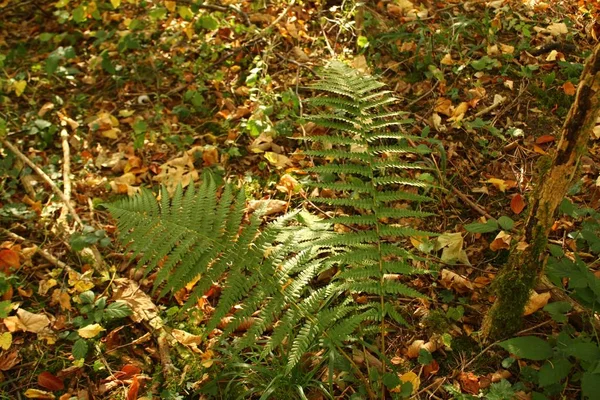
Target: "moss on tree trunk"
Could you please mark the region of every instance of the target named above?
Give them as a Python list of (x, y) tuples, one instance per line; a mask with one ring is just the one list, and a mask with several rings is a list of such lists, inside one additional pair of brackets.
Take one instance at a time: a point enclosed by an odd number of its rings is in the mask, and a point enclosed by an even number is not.
[(588, 60), (583, 71), (574, 102), (568, 114), (562, 129), (558, 148), (550, 164), (542, 165), (536, 189), (530, 199), (529, 214), (519, 244), (513, 248), (508, 261), (494, 282), (493, 289), (497, 299), (486, 315), (483, 326), (483, 335), (487, 338), (497, 338), (507, 336), (515, 332), (521, 324), (523, 311), (532, 290), (545, 266), (547, 238), (554, 221), (554, 214), (577, 175), (579, 160), (586, 150), (588, 141), (595, 125), (600, 109), (600, 43)]

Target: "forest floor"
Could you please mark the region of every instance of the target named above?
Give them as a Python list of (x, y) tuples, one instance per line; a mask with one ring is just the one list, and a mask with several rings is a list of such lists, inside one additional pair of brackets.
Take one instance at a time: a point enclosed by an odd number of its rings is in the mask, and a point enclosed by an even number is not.
[[(201, 324), (175, 316), (186, 294), (162, 297), (126, 293), (131, 282), (152, 294), (152, 277), (142, 277), (117, 241), (115, 222), (100, 205), (163, 184), (170, 188), (198, 181), (207, 168), (219, 180), (243, 184), (249, 199), (266, 200), (272, 217), (301, 206), (324, 218), (324, 210), (308, 201), (312, 195), (302, 143), (296, 140), (313, 127), (302, 119), (308, 111), (303, 100), (316, 94), (307, 87), (330, 60), (338, 59), (381, 80), (398, 100), (396, 107), (415, 121), (405, 129), (412, 135), (439, 139), (445, 155), (434, 157), (439, 173), (421, 177), (439, 182), (440, 190), (433, 190), (437, 216), (428, 221), (428, 230), (448, 235), (451, 245), (436, 258), (438, 274), (411, 279), (410, 285), (428, 296), (430, 300), (409, 302), (411, 327), (401, 329), (386, 356), (412, 368), (416, 398), (534, 398), (535, 385), (518, 374), (526, 368), (539, 371), (539, 363), (522, 360), (510, 367), (505, 349), (481, 344), (476, 335), (493, 298), (489, 289), (528, 213), (527, 199), (535, 187), (537, 162), (555, 149), (564, 119), (575, 96), (578, 78), (600, 32), (593, 6), (584, 1), (389, 1), (359, 5), (351, 1), (227, 1), (220, 4), (153, 0), (0, 1), (0, 210), (0, 398), (66, 399), (213, 398), (201, 390), (219, 364), (209, 351), (199, 351), (193, 339)], [(583, 222), (571, 209), (600, 207), (600, 135), (598, 131), (581, 163), (581, 179), (561, 208), (549, 241), (570, 255), (578, 251), (576, 234)], [(543, 308), (553, 301), (547, 289), (532, 296), (521, 332), (546, 338), (564, 328)], [(165, 345), (141, 311), (154, 312), (168, 326), (188, 333)], [(170, 351), (173, 364), (183, 372), (176, 385), (162, 385), (165, 352)], [(449, 346), (432, 351), (433, 360), (417, 363), (420, 348), (441, 336)], [(562, 383), (554, 398), (579, 398), (578, 378)], [(598, 276), (594, 252), (578, 253)], [(338, 398), (350, 398), (351, 391), (339, 389)], [(128, 309), (119, 306), (128, 295)], [(419, 248), (416, 238), (406, 245)], [(309, 398), (326, 398), (313, 392)]]

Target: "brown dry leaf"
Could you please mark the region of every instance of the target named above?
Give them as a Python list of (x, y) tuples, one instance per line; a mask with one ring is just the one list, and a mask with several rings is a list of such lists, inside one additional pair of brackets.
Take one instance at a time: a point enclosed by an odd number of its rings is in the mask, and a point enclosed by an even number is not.
[(564, 83), (562, 87), (565, 94), (571, 96), (575, 95), (576, 93), (576, 87), (569, 81), (568, 81)]
[(252, 153), (261, 153), (271, 149), (273, 141), (273, 137), (263, 132), (247, 146), (248, 150)]
[(425, 378), (429, 378), (432, 375), (436, 374), (439, 370), (439, 365), (438, 363), (434, 358), (431, 363), (427, 365), (424, 366), (423, 370), (423, 374)]
[(176, 341), (183, 345), (188, 347), (194, 352), (199, 353), (203, 353), (197, 346), (202, 342), (202, 338), (200, 336), (194, 335), (182, 330), (177, 329), (173, 329), (171, 332)]
[(445, 288), (454, 290), (458, 293), (463, 294), (472, 291), (474, 288), (473, 284), (467, 279), (447, 269), (443, 269), (441, 272), (440, 282)]
[(38, 333), (42, 332), (44, 329), (50, 325), (50, 319), (44, 314), (38, 314), (32, 313), (22, 309), (18, 309), (16, 317), (9, 317), (4, 320), (11, 318), (18, 318), (18, 329), (29, 332)]
[(491, 280), (491, 278), (484, 276), (478, 276), (480, 277), (476, 277), (473, 281), (474, 286), (478, 288), (482, 288), (487, 286), (490, 284)]
[(506, 249), (510, 248), (510, 244), (512, 236), (503, 231), (500, 231), (497, 235), (496, 237), (489, 246), (492, 251), (497, 251), (501, 249)]
[(38, 116), (41, 117), (43, 117), (46, 113), (54, 108), (54, 104), (50, 102), (47, 102), (42, 106), (38, 112)]
[(434, 109), (434, 111), (439, 112), (437, 113), (443, 114), (449, 117), (453, 117), (454, 108), (450, 99), (448, 99), (441, 97), (436, 101), (436, 105)]
[(0, 371), (8, 371), (21, 362), (21, 358), (19, 354), (19, 351), (15, 349), (11, 351), (0, 354)]
[(132, 310), (132, 315), (129, 317), (135, 322), (139, 322), (143, 320), (148, 321), (155, 329), (162, 328), (162, 321), (158, 315), (159, 313), (157, 306), (153, 303), (151, 298), (142, 290), (141, 290), (136, 282), (127, 278), (114, 279), (115, 288), (113, 292), (113, 300), (116, 301), (120, 300), (125, 302)]
[(60, 289), (55, 289), (52, 294), (51, 299), (51, 305), (60, 304), (61, 310), (65, 311), (69, 311), (72, 309), (71, 302), (71, 297), (67, 292)]
[(537, 292), (533, 291), (526, 305), (524, 310), (523, 315), (524, 316), (530, 315), (542, 308), (546, 306), (551, 296), (550, 292), (547, 292), (539, 294)]
[(507, 379), (511, 377), (512, 375), (510, 371), (506, 370), (501, 370), (492, 374), (491, 378), (491, 382), (495, 383), (500, 381), (503, 379)]
[(251, 200), (248, 205), (250, 211), (256, 211), (262, 208), (264, 216), (268, 215), (284, 212), (286, 208), (288, 203), (281, 200), (276, 200), (271, 199), (267, 200)]
[(410, 358), (418, 358), (420, 349), (424, 347), (425, 341), (423, 340), (416, 340), (408, 347), (407, 352), (407, 356)]
[(512, 211), (516, 214), (520, 214), (523, 210), (525, 207), (524, 197), (519, 194), (517, 194), (511, 199), (510, 206)]
[(551, 142), (554, 142), (556, 138), (552, 135), (542, 135), (536, 139), (535, 143), (539, 145)]
[(464, 392), (475, 395), (479, 393), (480, 387), (479, 382), (479, 378), (471, 372), (466, 373), (462, 371), (459, 376), (459, 380), (461, 388)]
[(289, 174), (284, 174), (280, 179), (276, 187), (276, 189), (280, 191), (289, 195), (299, 192), (301, 190), (301, 186), (299, 182), (295, 178)]
[(219, 161), (219, 153), (217, 148), (213, 146), (209, 146), (202, 151), (202, 156), (203, 162), (205, 167), (209, 167), (218, 163)]
[(455, 64), (450, 53), (446, 53), (440, 62), (443, 65), (453, 65)]

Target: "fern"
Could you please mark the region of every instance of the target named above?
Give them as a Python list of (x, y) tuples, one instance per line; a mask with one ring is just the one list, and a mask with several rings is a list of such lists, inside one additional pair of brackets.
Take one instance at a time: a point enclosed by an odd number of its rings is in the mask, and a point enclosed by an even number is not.
[(312, 149), (305, 152), (311, 156), (320, 158), (325, 162), (309, 169), (319, 177), (328, 175), (328, 180), (314, 183), (315, 188), (329, 190), (328, 197), (316, 197), (313, 202), (346, 207), (348, 216), (334, 216), (329, 222), (349, 226), (353, 229), (346, 233), (324, 238), (318, 242), (319, 246), (345, 248), (336, 255), (331, 255), (325, 262), (328, 266), (339, 270), (332, 284), (338, 294), (351, 293), (370, 299), (347, 317), (329, 327), (330, 345), (337, 345), (369, 326), (370, 321), (380, 321), (380, 354), (385, 351), (386, 321), (388, 317), (398, 323), (406, 323), (390, 299), (400, 296), (421, 297), (420, 293), (406, 286), (399, 280), (388, 279), (390, 274), (407, 275), (420, 272), (411, 266), (411, 259), (418, 258), (399, 246), (403, 238), (411, 236), (431, 236), (435, 234), (412, 228), (411, 223), (434, 214), (422, 210), (409, 208), (409, 202), (427, 202), (433, 200), (417, 191), (432, 187), (426, 181), (415, 178), (413, 171), (426, 171), (432, 169), (423, 162), (413, 161), (431, 151), (428, 146), (413, 144), (423, 139), (402, 133), (401, 126), (413, 122), (402, 112), (384, 110), (395, 100), (375, 78), (363, 75), (341, 63), (335, 61), (322, 73), (322, 80), (311, 87), (327, 94), (308, 100), (317, 109), (326, 109), (307, 118), (314, 123), (328, 129), (326, 134), (305, 138), (312, 143)]
[[(422, 139), (403, 134), (398, 127), (411, 122), (402, 112), (384, 110), (395, 101), (378, 80), (360, 74), (341, 63), (335, 63), (323, 71), (323, 78), (312, 87), (329, 94), (308, 100), (315, 107), (327, 109), (310, 117), (312, 121), (329, 129), (326, 135), (307, 137), (314, 148), (305, 153), (324, 161), (309, 170), (318, 177), (334, 177), (314, 182), (316, 188), (329, 190), (332, 196), (315, 198), (311, 201), (346, 209), (345, 215), (336, 215), (328, 221), (322, 221), (304, 211), (287, 214), (262, 227), (260, 215), (255, 213), (245, 220), (246, 204), (242, 190), (236, 195), (233, 187), (225, 185), (221, 194), (210, 176), (206, 174), (200, 187), (178, 188), (171, 198), (163, 187), (160, 202), (148, 191), (106, 206), (117, 221), (121, 240), (139, 260), (138, 265), (148, 273), (158, 269), (154, 284), (161, 296), (181, 289), (191, 282), (196, 282), (184, 308), (193, 306), (214, 282), (220, 282), (222, 290), (214, 311), (206, 323), (206, 333), (212, 332), (226, 315), (233, 317), (222, 333), (241, 352), (256, 345), (260, 338), (263, 344), (262, 356), (266, 358), (274, 352), (283, 352), (287, 360), (287, 373), (297, 368), (304, 355), (316, 348), (323, 349), (331, 367), (345, 360), (369, 388), (369, 382), (346, 351), (346, 344), (356, 342), (365, 345), (374, 332), (380, 333), (378, 354), (384, 354), (388, 322), (407, 324), (394, 300), (399, 296), (422, 297), (420, 293), (402, 283), (403, 276), (429, 271), (414, 269), (413, 261), (421, 259), (404, 248), (403, 241), (410, 236), (431, 236), (435, 234), (411, 227), (412, 223), (433, 214), (409, 205), (432, 201), (423, 193), (431, 186), (414, 173), (431, 169), (426, 163), (414, 161), (431, 150), (426, 146), (413, 144)], [(232, 333), (249, 319), (253, 322), (243, 335)], [(347, 233), (334, 233), (333, 225), (350, 226)], [(327, 272), (333, 277), (328, 280), (318, 279)]]

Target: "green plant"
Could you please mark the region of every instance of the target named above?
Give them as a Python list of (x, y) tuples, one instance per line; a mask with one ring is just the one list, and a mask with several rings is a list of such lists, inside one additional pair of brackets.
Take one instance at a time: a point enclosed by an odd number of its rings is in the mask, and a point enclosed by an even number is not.
[[(215, 310), (206, 323), (205, 334), (211, 333), (226, 315), (234, 315), (223, 331), (222, 338), (227, 339), (242, 323), (250, 321), (251, 325), (243, 336), (233, 340), (233, 347), (242, 353), (268, 332), (260, 357), (268, 360), (275, 353), (285, 355), (284, 374), (294, 371), (306, 355), (315, 348), (325, 351), (312, 358), (327, 360), (331, 392), (334, 371), (342, 366), (357, 376), (369, 398), (374, 396), (374, 389), (384, 391), (380, 381), (385, 382), (385, 339), (391, 321), (406, 324), (395, 300), (399, 296), (422, 297), (420, 293), (401, 283), (405, 275), (428, 272), (413, 267), (412, 260), (420, 259), (402, 247), (401, 240), (408, 236), (434, 236), (411, 227), (432, 213), (409, 208), (408, 203), (432, 200), (417, 191), (431, 187), (429, 175), (419, 179), (419, 171), (431, 169), (425, 164), (414, 162), (415, 155), (430, 153), (428, 146), (410, 144), (424, 139), (387, 130), (412, 121), (393, 119), (403, 112), (386, 112), (383, 107), (395, 101), (375, 78), (365, 76), (337, 62), (323, 72), (324, 78), (312, 87), (335, 95), (310, 100), (313, 106), (330, 107), (333, 111), (320, 113), (309, 118), (316, 123), (331, 129), (326, 135), (309, 137), (315, 145), (329, 148), (308, 151), (308, 155), (337, 160), (311, 169), (320, 176), (330, 176), (331, 181), (314, 183), (316, 187), (333, 191), (336, 198), (316, 198), (311, 201), (349, 208), (354, 214), (334, 217), (326, 223), (305, 212), (287, 214), (261, 228), (260, 214), (255, 213), (244, 223), (245, 205), (244, 190), (235, 199), (233, 186), (226, 185), (219, 199), (213, 179), (206, 174), (198, 190), (192, 185), (184, 192), (180, 186), (171, 199), (164, 188), (159, 203), (149, 191), (106, 206), (117, 220), (121, 239), (133, 252), (133, 256), (142, 255), (138, 263), (148, 273), (162, 264), (154, 282), (155, 289), (161, 288), (160, 296), (180, 289), (196, 278), (197, 282), (184, 308), (190, 307), (218, 280), (223, 289)], [(366, 377), (352, 357), (353, 347), (361, 343), (364, 352), (375, 352), (383, 362), (383, 370), (371, 369)], [(331, 230), (333, 224), (352, 225), (354, 230), (337, 234)], [(377, 333), (381, 336), (375, 348), (368, 338)]]

